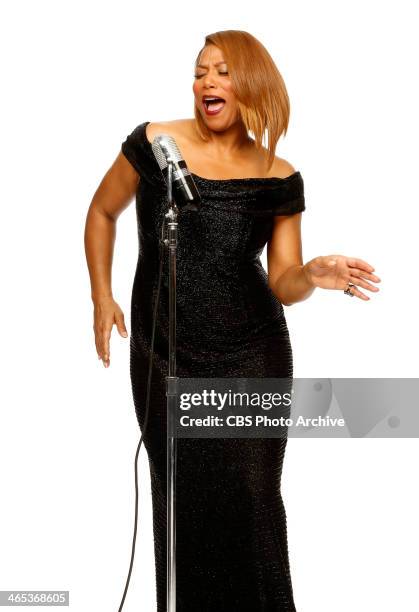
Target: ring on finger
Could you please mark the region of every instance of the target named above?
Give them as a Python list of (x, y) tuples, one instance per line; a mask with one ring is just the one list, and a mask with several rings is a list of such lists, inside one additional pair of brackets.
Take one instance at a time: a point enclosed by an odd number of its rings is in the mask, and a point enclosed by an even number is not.
[(354, 288), (355, 286), (356, 285), (348, 281), (347, 286), (344, 290), (344, 294), (349, 296), (354, 297), (354, 292), (353, 294), (351, 290), (353, 286)]

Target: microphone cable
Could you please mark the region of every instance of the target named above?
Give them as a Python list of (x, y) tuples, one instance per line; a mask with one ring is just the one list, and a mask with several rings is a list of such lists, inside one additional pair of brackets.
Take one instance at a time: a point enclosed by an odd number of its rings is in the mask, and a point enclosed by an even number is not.
[(135, 478), (135, 515), (131, 557), (128, 575), (124, 591), (118, 612), (122, 611), (129, 585), (133, 567), (137, 532), (138, 518), (138, 458), (142, 442), (145, 435), (148, 423), (151, 384), (152, 372), (152, 366), (154, 350), (155, 326), (156, 328), (157, 313), (160, 295), (164, 257), (164, 232), (166, 219), (165, 217), (162, 226), (161, 235), (159, 243), (159, 269), (157, 290), (154, 304), (151, 343), (148, 372), (146, 402), (145, 416), (142, 433), (138, 444), (134, 462)]

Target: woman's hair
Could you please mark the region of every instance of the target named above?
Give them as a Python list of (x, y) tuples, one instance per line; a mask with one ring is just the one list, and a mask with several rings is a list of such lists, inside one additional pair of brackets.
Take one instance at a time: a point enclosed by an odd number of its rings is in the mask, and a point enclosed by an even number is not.
[[(234, 30), (224, 30), (205, 36), (205, 44), (199, 52), (195, 61), (195, 70), (204, 47), (212, 43), (222, 51), (227, 64), (235, 95), (237, 99), (240, 116), (247, 130), (254, 134), (257, 148), (263, 147), (262, 140), (266, 129), (268, 133), (269, 168), (272, 164), (275, 156), (276, 145), (282, 134), (286, 135), (290, 112), (290, 102), (284, 81), (272, 58), (264, 46), (252, 35), (246, 31)], [(194, 112), (198, 130), (202, 138), (206, 141), (209, 131), (195, 103)]]

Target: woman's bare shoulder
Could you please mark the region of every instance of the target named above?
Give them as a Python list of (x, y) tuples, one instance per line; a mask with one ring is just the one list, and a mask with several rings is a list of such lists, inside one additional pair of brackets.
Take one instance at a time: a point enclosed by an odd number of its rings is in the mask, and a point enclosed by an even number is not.
[(273, 164), (270, 172), (271, 176), (275, 176), (281, 178), (286, 178), (292, 174), (294, 174), (296, 171), (295, 167), (288, 161), (286, 159), (275, 156)]
[(146, 127), (146, 136), (151, 143), (155, 137), (159, 134), (165, 133), (174, 138), (183, 139), (189, 139), (192, 132), (192, 127), (193, 119), (175, 119), (177, 120), (163, 121), (151, 121)]
[[(267, 174), (267, 178), (272, 177), (286, 178), (296, 172), (295, 167), (290, 162), (285, 159), (275, 155), (271, 166)], [(263, 172), (262, 168), (268, 167), (269, 150), (263, 146), (258, 150), (255, 145), (253, 150), (255, 158), (255, 166), (259, 165), (262, 173)]]

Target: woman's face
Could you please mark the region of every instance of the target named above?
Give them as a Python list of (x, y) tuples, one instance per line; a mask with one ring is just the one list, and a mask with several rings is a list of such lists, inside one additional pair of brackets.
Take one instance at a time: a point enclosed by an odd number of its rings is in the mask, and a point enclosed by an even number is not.
[[(209, 129), (216, 130), (223, 130), (235, 123), (238, 118), (238, 109), (236, 97), (233, 91), (227, 65), (223, 57), (221, 50), (216, 46), (211, 44), (204, 47), (201, 53), (198, 64), (195, 70), (195, 74), (193, 86), (193, 90), (196, 106), (203, 120)], [(221, 98), (222, 100), (211, 102), (204, 102), (208, 98)]]

